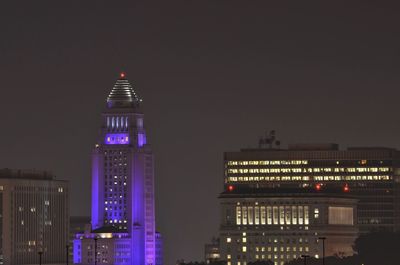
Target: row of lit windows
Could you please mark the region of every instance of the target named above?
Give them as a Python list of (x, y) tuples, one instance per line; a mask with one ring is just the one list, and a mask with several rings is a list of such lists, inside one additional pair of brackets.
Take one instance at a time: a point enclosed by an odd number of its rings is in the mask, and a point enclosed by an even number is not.
[(107, 160), (113, 160), (117, 161), (118, 160), (122, 161), (123, 159), (126, 160), (127, 158), (127, 152), (123, 151), (119, 151), (116, 155), (112, 155), (110, 150), (110, 153), (106, 156), (104, 157), (106, 161)]
[(363, 175), (365, 176), (311, 176), (313, 177), (305, 176), (249, 176), (229, 177), (226, 179), (230, 182), (257, 181), (311, 181), (309, 180), (318, 181), (354, 181), (358, 180), (375, 181), (386, 181), (391, 180), (391, 177), (387, 175), (367, 175), (369, 176)]
[(111, 218), (112, 216), (116, 217), (120, 217), (128, 215), (127, 214), (126, 205), (121, 205), (118, 207), (105, 207), (104, 210), (104, 216), (107, 217), (107, 216)]
[(115, 224), (119, 223), (121, 224), (122, 223), (127, 223), (127, 220), (121, 220), (113, 219), (115, 220), (109, 219), (111, 220), (105, 220), (105, 223), (108, 223), (106, 222), (111, 223), (117, 223)]
[(127, 166), (127, 163), (113, 163), (109, 162), (111, 163), (104, 163), (104, 167), (118, 167), (118, 166), (120, 167)]
[(114, 199), (118, 198), (122, 198), (124, 196), (126, 199), (126, 191), (122, 192), (122, 191), (118, 193), (105, 193), (105, 197), (108, 198), (114, 198)]
[[(286, 261), (282, 261), (285, 259), (285, 255), (273, 255), (273, 257), (275, 261), (273, 261), (273, 265), (285, 265)], [(229, 265), (247, 265), (247, 262), (245, 261), (237, 261), (236, 263), (232, 263), (229, 259), (226, 264)], [(302, 257), (299, 255), (293, 255), (291, 258), (290, 255), (286, 255), (286, 260), (296, 259)], [(267, 257), (267, 260), (272, 260), (272, 256), (270, 255), (266, 256), (262, 257), (264, 255), (260, 255), (258, 259), (265, 259), (265, 257)], [(320, 257), (316, 254), (314, 257), (317, 259)], [(277, 261), (280, 257), (281, 261), (279, 262)]]
[(121, 155), (126, 153), (127, 152), (120, 150), (122, 149), (117, 150), (113, 149), (109, 149), (103, 153), (106, 155), (109, 154), (115, 154), (119, 155), (117, 154)]
[(124, 181), (125, 182), (119, 181), (119, 184), (117, 181), (111, 182), (113, 181), (105, 181), (105, 185), (111, 186), (114, 185), (118, 185), (122, 186), (122, 183), (125, 187), (127, 183)]
[[(272, 264), (275, 265), (285, 265), (287, 261), (296, 259), (301, 258), (302, 253), (301, 255), (300, 253), (298, 254), (291, 254), (293, 255), (288, 254), (284, 255), (285, 254), (279, 254), (281, 255), (276, 254), (272, 255), (273, 254), (264, 255), (260, 255), (256, 254), (255, 257), (258, 260), (270, 260), (268, 261), (274, 260)], [(231, 265), (235, 264), (240, 265), (245, 265), (249, 264), (245, 261), (238, 261), (235, 263), (228, 259), (226, 263), (227, 265)], [(319, 259), (319, 255), (315, 253), (314, 258)], [(277, 261), (280, 259), (282, 261)], [(227, 257), (229, 256), (231, 255), (227, 255)]]
[[(273, 254), (263, 255), (265, 254), (261, 255), (256, 254), (255, 257), (258, 260), (272, 260), (272, 258), (275, 260), (279, 259), (277, 258), (284, 259), (286, 258), (286, 260), (296, 259), (301, 257), (301, 254), (295, 254), (289, 255), (291, 254), (286, 254), (286, 256), (282, 254), (279, 257), (277, 254), (271, 255)], [(318, 258), (318, 255), (315, 257)], [(276, 264), (277, 264), (277, 262), (273, 263)], [(302, 250), (301, 252), (303, 253)], [(307, 252), (309, 251), (304, 251)], [(283, 262), (282, 260), (282, 262), (281, 265)], [(238, 264), (240, 263), (239, 261)]]
[(236, 206), (236, 224), (239, 225), (300, 225), (309, 225), (309, 206), (243, 206)]
[(107, 128), (118, 129), (127, 129), (128, 127), (128, 117), (107, 117), (106, 121), (107, 125)]
[(305, 160), (252, 160), (250, 161), (227, 161), (227, 164), (230, 165), (307, 165), (309, 161)]
[[(269, 244), (276, 243), (284, 244), (284, 243), (288, 244), (292, 243), (295, 244), (300, 243), (300, 244), (309, 242), (308, 238), (304, 238), (300, 237), (299, 238), (295, 237), (297, 238), (269, 238), (264, 242)], [(247, 233), (243, 231), (242, 236), (242, 242), (246, 242), (243, 239), (245, 239), (247, 237)], [(231, 243), (232, 242), (232, 238), (231, 237), (227, 237), (226, 240), (227, 243)], [(263, 239), (267, 239), (265, 237), (265, 232), (263, 232), (262, 235), (263, 235)], [(265, 251), (265, 248), (264, 250), (261, 251)], [(315, 242), (318, 243), (318, 241)], [(240, 242), (239, 240), (238, 242)], [(253, 235), (254, 237), (254, 234)]]
[(309, 247), (307, 246), (303, 247), (303, 246), (296, 247), (298, 246), (285, 246), (287, 247), (282, 246), (278, 247), (279, 246), (270, 247), (270, 246), (268, 247), (255, 247), (255, 252), (295, 252), (300, 251), (300, 252), (304, 251), (308, 252), (309, 251)]
[(382, 167), (376, 168), (378, 167), (364, 168), (366, 167), (362, 168), (249, 168), (251, 169), (245, 168), (244, 169), (238, 168), (232, 168), (228, 169), (228, 173), (232, 174), (247, 173), (309, 173), (330, 172), (359, 172), (357, 173), (366, 172), (389, 172), (390, 169), (387, 167)]
[[(115, 200), (113, 201), (105, 201), (106, 206), (108, 204), (112, 205), (113, 203), (116, 204), (119, 202)], [(122, 200), (119, 200), (120, 205), (122, 202)], [(122, 195), (120, 195), (120, 198), (122, 198)], [(124, 203), (126, 203), (126, 200), (124, 200)]]

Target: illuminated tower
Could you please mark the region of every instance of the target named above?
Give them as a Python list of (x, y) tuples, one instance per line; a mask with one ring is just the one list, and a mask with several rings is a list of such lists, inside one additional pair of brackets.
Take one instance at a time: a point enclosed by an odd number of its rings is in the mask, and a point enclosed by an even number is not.
[[(125, 77), (122, 73), (108, 96), (105, 110), (102, 114), (102, 124), (100, 130), (99, 137), (92, 154), (92, 208), (91, 231), (77, 235), (74, 263), (89, 264), (97, 258), (97, 264), (119, 264), (152, 265), (159, 264), (160, 257), (156, 257), (156, 248), (159, 244), (160, 235), (156, 235), (155, 226), (154, 199), (154, 178), (153, 155), (150, 147), (147, 143), (143, 120), (144, 116), (141, 109), (141, 100)], [(86, 242), (93, 245), (92, 237), (96, 239), (97, 257), (90, 252), (86, 252)]]

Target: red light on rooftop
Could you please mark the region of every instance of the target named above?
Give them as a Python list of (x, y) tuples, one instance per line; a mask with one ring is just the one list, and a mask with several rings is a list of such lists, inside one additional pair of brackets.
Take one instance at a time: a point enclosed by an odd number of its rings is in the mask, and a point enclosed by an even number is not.
[(345, 184), (343, 188), (344, 193), (345, 192), (349, 192), (350, 190), (349, 186), (347, 185), (349, 184)]
[(120, 73), (120, 78), (125, 78), (125, 73), (123, 72)]
[(319, 183), (315, 185), (315, 189), (318, 191), (320, 191), (322, 189), (322, 185), (323, 184)]
[(229, 185), (228, 187), (228, 191), (230, 191), (230, 192), (234, 190), (234, 186), (233, 185)]

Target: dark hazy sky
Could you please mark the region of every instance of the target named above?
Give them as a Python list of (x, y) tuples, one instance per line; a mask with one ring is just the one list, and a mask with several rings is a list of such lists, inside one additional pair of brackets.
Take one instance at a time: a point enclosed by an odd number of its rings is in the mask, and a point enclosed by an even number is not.
[(78, 1), (74, 4), (62, 5), (56, 1), (28, 1), (10, 4), (0, 3), (0, 167), (49, 169), (60, 178), (71, 180), (71, 215), (88, 215), (90, 207), (90, 156), (98, 131), (100, 114), (107, 96), (122, 68), (144, 101), (146, 127), (156, 156), (157, 226), (164, 236), (166, 265), (172, 265), (176, 259), (199, 260), (203, 258), (203, 244), (217, 233), (219, 218), (217, 197), (222, 188), (222, 152), (255, 145), (265, 130), (276, 129), (283, 144), (298, 142), (336, 142), (344, 146), (355, 145), (400, 147), (399, 100), (400, 86), (400, 19), (398, 7), (378, 0), (373, 4), (362, 1), (224, 1), (220, 0), (152, 1)]

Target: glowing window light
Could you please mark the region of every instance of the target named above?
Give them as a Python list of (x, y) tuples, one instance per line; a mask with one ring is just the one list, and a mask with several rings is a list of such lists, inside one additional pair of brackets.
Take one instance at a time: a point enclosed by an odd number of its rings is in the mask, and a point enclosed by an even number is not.
[(106, 134), (105, 143), (105, 144), (110, 145), (121, 145), (128, 144), (130, 143), (129, 139), (129, 135), (126, 133), (115, 133), (113, 134)]

